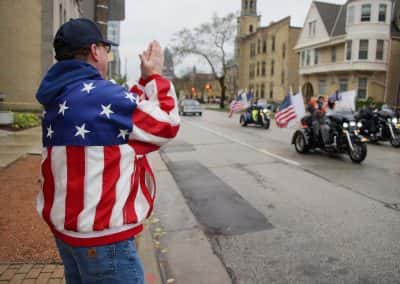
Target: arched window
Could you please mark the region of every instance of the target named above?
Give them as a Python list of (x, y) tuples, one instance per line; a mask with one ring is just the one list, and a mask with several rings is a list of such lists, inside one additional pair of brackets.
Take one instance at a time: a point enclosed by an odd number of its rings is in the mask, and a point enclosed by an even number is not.
[(252, 33), (253, 31), (253, 25), (250, 25), (249, 28), (249, 32)]

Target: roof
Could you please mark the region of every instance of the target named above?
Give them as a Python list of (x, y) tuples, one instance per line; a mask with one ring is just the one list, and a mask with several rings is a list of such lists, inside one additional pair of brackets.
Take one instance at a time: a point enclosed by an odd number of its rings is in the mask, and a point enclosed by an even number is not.
[(331, 34), (331, 36), (335, 36), (344, 35), (346, 32), (346, 25), (347, 11), (347, 7), (350, 1), (349, 2), (342, 6), (341, 7), (340, 11), (336, 20), (336, 22)]
[(329, 34), (331, 34), (334, 27), (340, 11), (341, 11), (342, 6), (340, 5), (322, 2), (315, 1), (314, 3), (320, 15), (328, 33)]

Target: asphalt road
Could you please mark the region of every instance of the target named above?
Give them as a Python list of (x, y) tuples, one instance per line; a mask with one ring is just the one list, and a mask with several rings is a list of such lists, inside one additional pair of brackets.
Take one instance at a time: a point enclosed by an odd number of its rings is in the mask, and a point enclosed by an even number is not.
[(303, 155), (297, 154), (290, 142), (293, 129), (277, 129), (273, 124), (270, 130), (254, 127), (240, 127), (238, 114), (229, 120), (226, 113), (205, 110), (202, 117), (184, 117), (178, 138), (163, 150), (162, 156), (203, 231), (207, 234), (214, 250), (230, 275), (233, 283), (400, 283), (400, 149), (395, 149), (387, 145), (368, 145), (368, 157), (361, 165), (353, 164), (347, 156), (339, 156), (317, 153)]

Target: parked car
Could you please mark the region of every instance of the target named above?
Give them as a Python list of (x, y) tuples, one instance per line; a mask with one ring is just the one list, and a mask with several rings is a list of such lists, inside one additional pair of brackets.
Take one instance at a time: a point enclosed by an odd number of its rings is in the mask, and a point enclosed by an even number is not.
[(179, 114), (184, 116), (185, 115), (189, 114), (193, 115), (197, 115), (201, 116), (202, 114), (202, 109), (200, 104), (198, 101), (190, 99), (183, 99), (179, 104)]

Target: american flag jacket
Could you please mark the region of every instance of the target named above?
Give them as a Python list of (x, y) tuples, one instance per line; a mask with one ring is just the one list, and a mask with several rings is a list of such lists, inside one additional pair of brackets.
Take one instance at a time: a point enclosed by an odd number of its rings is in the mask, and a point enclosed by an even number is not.
[[(60, 88), (55, 88), (57, 95), (50, 100), (45, 98), (45, 109), (42, 123), (43, 137), (43, 151), (41, 167), (42, 188), (37, 199), (37, 209), (56, 237), (73, 246), (92, 246), (103, 245), (124, 240), (136, 235), (142, 230), (142, 223), (152, 212), (156, 191), (155, 178), (146, 157), (147, 153), (157, 150), (177, 135), (180, 119), (178, 113), (176, 96), (172, 83), (159, 75), (154, 75), (144, 80), (143, 79), (129, 91), (100, 77), (99, 73), (86, 63), (78, 62), (91, 72), (87, 76), (73, 76), (76, 80), (65, 78)], [(48, 75), (42, 83), (37, 96), (42, 103), (40, 92), (50, 92), (52, 76)], [(74, 72), (80, 68), (75, 65)], [(63, 79), (58, 77), (57, 84)]]

